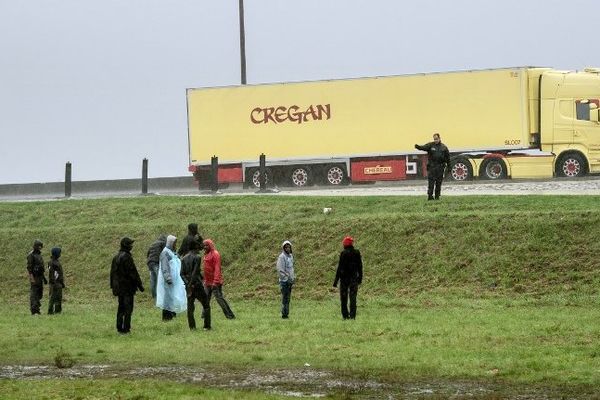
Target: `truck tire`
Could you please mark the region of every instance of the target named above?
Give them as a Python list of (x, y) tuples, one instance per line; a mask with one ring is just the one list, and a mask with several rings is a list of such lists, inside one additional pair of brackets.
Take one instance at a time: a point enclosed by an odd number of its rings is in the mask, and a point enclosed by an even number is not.
[(505, 162), (500, 158), (493, 157), (495, 158), (489, 158), (483, 161), (480, 168), (479, 177), (482, 179), (492, 180), (503, 179), (507, 179), (507, 168)]
[(455, 181), (465, 181), (473, 179), (473, 169), (470, 162), (467, 158), (463, 157), (458, 157), (452, 160), (451, 159), (450, 173), (448, 173), (448, 178)]
[(290, 181), (293, 187), (305, 187), (311, 184), (312, 180), (312, 173), (311, 169), (305, 166), (297, 166), (299, 167), (294, 167), (290, 169)]
[(555, 168), (555, 172), (557, 177), (566, 177), (570, 178), (581, 177), (587, 173), (587, 165), (584, 157), (578, 153), (571, 152), (561, 155), (558, 159)]
[(345, 169), (342, 165), (333, 164), (327, 166), (325, 170), (325, 184), (330, 185), (336, 186), (337, 185), (341, 185), (347, 182), (347, 175)]
[[(246, 176), (247, 185), (252, 188), (260, 188), (260, 168), (250, 168), (247, 173)], [(266, 172), (266, 177), (265, 181), (266, 185), (272, 184), (272, 179), (273, 175), (271, 169), (267, 167)]]

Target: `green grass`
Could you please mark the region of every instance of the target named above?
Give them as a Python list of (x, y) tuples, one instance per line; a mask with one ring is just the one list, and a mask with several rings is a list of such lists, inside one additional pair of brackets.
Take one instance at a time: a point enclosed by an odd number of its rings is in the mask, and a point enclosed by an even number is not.
[[(77, 364), (107, 364), (119, 366), (176, 365), (247, 369), (300, 368), (307, 362), (314, 368), (387, 381), (434, 379), (497, 381), (522, 384), (600, 385), (600, 310), (597, 306), (600, 281), (598, 227), (600, 223), (600, 198), (595, 196), (449, 197), (434, 203), (411, 197), (358, 197), (320, 198), (251, 196), (241, 197), (197, 198), (155, 197), (0, 204), (0, 300), (5, 306), (0, 318), (2, 364), (51, 364), (60, 350), (69, 352)], [(225, 294), (239, 319), (227, 322), (214, 302), (214, 332), (188, 332), (184, 314), (171, 324), (163, 324), (147, 292), (136, 297), (132, 335), (123, 338), (114, 333), (113, 320), (116, 305), (108, 287), (109, 266), (121, 236), (130, 235), (136, 239), (133, 255), (145, 283), (148, 279), (144, 252), (160, 232), (183, 236), (188, 222), (197, 222), (204, 237), (213, 237), (224, 261)], [(28, 316), (28, 285), (25, 272), (25, 257), (35, 238), (43, 239), (46, 260), (51, 246), (62, 245), (67, 287), (63, 316)], [(359, 318), (353, 322), (340, 320), (336, 290), (331, 287), (343, 236), (354, 235), (365, 265), (365, 279), (359, 293)], [(274, 264), (284, 238), (293, 241), (298, 279), (292, 298), (292, 319), (284, 322), (278, 318), (278, 294)], [(333, 207), (333, 213), (324, 216), (322, 207)]]

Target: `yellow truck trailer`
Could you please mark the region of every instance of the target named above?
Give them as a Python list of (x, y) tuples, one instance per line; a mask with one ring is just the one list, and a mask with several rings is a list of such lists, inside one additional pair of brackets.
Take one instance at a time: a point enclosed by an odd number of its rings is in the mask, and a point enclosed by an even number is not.
[(452, 154), (452, 167), (449, 175), (453, 180), (551, 177), (556, 176), (575, 177), (600, 170), (600, 69), (589, 68), (582, 71), (560, 71), (549, 68), (520, 67), (498, 69), (322, 81), (189, 89), (187, 93), (190, 170), (202, 186), (210, 181), (211, 158), (216, 155), (219, 161), (218, 178), (220, 184), (235, 182), (257, 186), (259, 182), (258, 158), (261, 153), (267, 155), (267, 181), (298, 186), (316, 183), (338, 185), (350, 182), (415, 179), (426, 176), (426, 154), (414, 149), (414, 144), (430, 141), (433, 133), (439, 133)]

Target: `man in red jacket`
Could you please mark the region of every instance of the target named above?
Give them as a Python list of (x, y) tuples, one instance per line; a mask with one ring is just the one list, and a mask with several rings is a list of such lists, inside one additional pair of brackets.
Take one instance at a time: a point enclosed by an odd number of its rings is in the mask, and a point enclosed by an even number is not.
[(222, 291), (223, 280), (221, 270), (221, 257), (214, 244), (210, 238), (203, 241), (204, 251), (204, 284), (209, 304), (213, 293), (223, 311), (223, 312), (227, 319), (234, 319), (235, 316), (224, 297)]

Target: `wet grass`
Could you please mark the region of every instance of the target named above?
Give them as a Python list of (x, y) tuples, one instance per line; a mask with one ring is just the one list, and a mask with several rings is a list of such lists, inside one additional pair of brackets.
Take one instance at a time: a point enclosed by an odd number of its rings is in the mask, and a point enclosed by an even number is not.
[[(0, 204), (0, 301), (4, 304), (0, 319), (0, 363), (52, 365), (61, 351), (73, 358), (75, 364), (105, 364), (126, 366), (179, 365), (242, 369), (302, 368), (307, 363), (316, 368), (389, 381), (433, 379), (466, 380), (515, 384), (563, 385), (577, 392), (577, 387), (600, 386), (600, 335), (598, 303), (600, 242), (596, 239), (600, 219), (600, 197), (590, 196), (481, 196), (445, 198), (435, 203), (412, 197), (309, 198), (249, 197), (194, 198), (155, 197)], [(109, 265), (123, 235), (135, 237), (134, 257), (145, 283), (148, 279), (144, 252), (161, 231), (183, 236), (187, 222), (198, 222), (203, 235), (214, 239), (224, 259), (225, 293), (239, 319), (227, 322), (214, 306), (214, 332), (189, 332), (183, 314), (173, 324), (163, 324), (147, 292), (137, 297), (132, 336), (116, 336), (113, 326), (114, 302), (108, 286)], [(63, 316), (28, 316), (28, 287), (25, 271), (25, 257), (35, 237), (44, 240), (46, 260), (51, 246), (62, 245), (67, 287)], [(359, 319), (352, 322), (339, 320), (336, 291), (331, 288), (341, 241), (347, 233), (355, 237), (365, 263), (365, 279), (360, 291)], [(279, 320), (274, 261), (284, 238), (293, 241), (299, 279), (293, 293), (292, 320)], [(333, 213), (324, 216), (323, 207), (333, 207)]]

